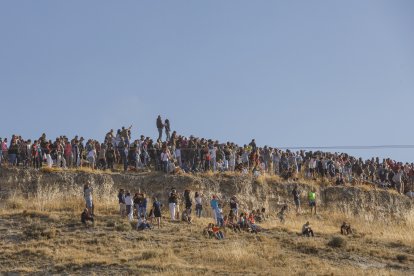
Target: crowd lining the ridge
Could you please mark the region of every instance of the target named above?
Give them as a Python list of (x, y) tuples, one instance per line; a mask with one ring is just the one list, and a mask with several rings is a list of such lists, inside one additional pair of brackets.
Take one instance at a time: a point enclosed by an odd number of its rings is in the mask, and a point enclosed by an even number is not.
[(301, 150), (296, 152), (289, 150), (284, 151), (270, 146), (258, 147), (254, 138), (250, 143), (241, 146), (231, 142), (222, 143), (216, 140), (179, 135), (176, 131), (171, 131), (169, 119), (163, 121), (159, 115), (156, 121), (158, 137), (155, 141), (149, 137), (141, 135), (139, 139), (133, 140), (131, 134), (132, 125), (128, 128), (123, 127), (117, 131), (111, 130), (105, 135), (103, 143), (93, 139), (86, 140), (82, 137), (75, 136), (72, 140), (65, 136), (58, 137), (53, 141), (48, 139), (45, 134), (33, 141), (14, 134), (9, 142), (6, 138), (0, 140), (1, 149), (0, 154), (0, 165), (40, 168), (44, 167), (73, 168), (84, 166), (100, 170), (113, 170), (120, 165), (124, 171), (149, 168), (167, 173), (186, 172), (184, 173), (220, 172), (231, 171), (258, 176), (263, 174), (272, 175), (278, 175), (287, 181), (301, 178), (314, 179), (323, 178), (337, 185), (343, 185), (347, 183), (370, 183), (385, 188), (394, 188), (401, 194), (413, 195), (414, 185), (414, 164), (399, 162), (389, 159), (372, 158), (367, 160), (356, 158), (345, 153), (314, 152)]

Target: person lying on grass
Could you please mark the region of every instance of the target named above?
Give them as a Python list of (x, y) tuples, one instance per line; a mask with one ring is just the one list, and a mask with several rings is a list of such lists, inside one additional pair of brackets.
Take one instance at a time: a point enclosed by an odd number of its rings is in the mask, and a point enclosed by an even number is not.
[(138, 220), (137, 226), (137, 230), (141, 231), (144, 230), (148, 229), (152, 229), (151, 225), (147, 222), (144, 215), (142, 215)]

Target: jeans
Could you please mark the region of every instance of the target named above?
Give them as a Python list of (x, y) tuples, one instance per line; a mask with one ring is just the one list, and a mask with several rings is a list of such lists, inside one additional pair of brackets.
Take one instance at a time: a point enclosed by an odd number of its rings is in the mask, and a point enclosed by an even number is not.
[(138, 218), (142, 217), (142, 216), (146, 217), (146, 207), (138, 207)]
[(211, 165), (210, 166), (212, 169), (214, 173), (216, 170), (216, 157), (212, 157), (210, 161)]
[(9, 163), (13, 166), (16, 165), (17, 157), (17, 155), (13, 153), (9, 153), (8, 155), (9, 159)]
[(200, 204), (196, 204), (196, 216), (198, 216), (200, 218), (202, 214), (202, 205)]
[(168, 173), (168, 163), (170, 162), (166, 161), (163, 161), (163, 169), (165, 173)]
[(172, 222), (173, 221), (175, 220), (175, 210), (176, 204), (174, 203), (169, 203), (169, 208)]
[(162, 136), (163, 128), (158, 128), (158, 132), (159, 134), (158, 139), (162, 139)]

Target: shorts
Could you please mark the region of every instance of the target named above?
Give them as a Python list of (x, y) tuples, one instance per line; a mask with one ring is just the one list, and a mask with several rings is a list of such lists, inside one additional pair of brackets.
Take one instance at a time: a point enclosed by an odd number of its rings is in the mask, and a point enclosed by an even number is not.
[(295, 206), (298, 207), (300, 206), (300, 200), (299, 199), (295, 199), (294, 202), (295, 202)]
[(314, 201), (309, 201), (309, 206), (312, 207), (316, 207), (316, 202)]

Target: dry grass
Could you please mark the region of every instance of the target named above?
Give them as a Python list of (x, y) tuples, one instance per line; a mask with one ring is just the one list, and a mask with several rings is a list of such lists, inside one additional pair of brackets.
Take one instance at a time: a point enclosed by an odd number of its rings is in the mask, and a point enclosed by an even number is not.
[[(407, 214), (407, 219), (404, 223), (396, 221), (369, 221), (359, 217), (348, 217), (341, 213), (318, 207), (318, 216), (311, 216), (307, 213), (296, 215), (293, 210), (288, 215), (283, 225), (273, 216), (260, 225), (266, 230), (256, 235), (245, 232), (237, 233), (225, 229), (225, 240), (220, 241), (203, 236), (203, 228), (212, 220), (207, 217), (195, 219), (193, 224), (173, 223), (163, 218), (162, 228), (139, 232), (134, 229), (135, 223), (131, 224), (126, 219), (118, 217), (118, 206), (116, 198), (116, 189), (110, 184), (95, 185), (94, 192), (95, 211), (97, 215), (95, 225), (86, 227), (80, 224), (80, 213), (85, 204), (82, 198), (82, 186), (63, 186), (53, 184), (43, 185), (26, 199), (15, 193), (0, 204), (0, 271), (5, 273), (46, 274), (144, 274), (185, 275), (189, 274), (298, 275), (318, 274), (331, 275), (365, 275), (414, 274), (414, 214)], [(356, 232), (353, 236), (341, 237), (347, 246), (333, 247), (327, 244), (339, 234), (339, 227), (344, 220), (348, 221)], [(257, 178), (256, 182), (260, 185), (284, 182), (277, 176), (264, 175)], [(315, 238), (306, 238), (299, 235), (302, 226), (306, 221), (310, 222), (315, 234)], [(235, 175), (231, 173), (225, 173), (224, 177)], [(314, 181), (308, 185), (320, 185)], [(163, 210), (165, 216), (169, 216), (167, 210)]]
[[(260, 225), (268, 230), (256, 235), (245, 232), (237, 234), (225, 229), (226, 239), (222, 241), (206, 238), (202, 233), (203, 228), (210, 222), (209, 218), (195, 219), (194, 224), (172, 223), (163, 219), (162, 228), (141, 232), (134, 230), (130, 223), (117, 215), (117, 203), (101, 194), (96, 207), (97, 219), (95, 226), (83, 227), (79, 221), (80, 211), (83, 205), (83, 201), (74, 197), (66, 198), (53, 189), (41, 192), (33, 198), (24, 200), (17, 197), (9, 199), (1, 210), (0, 230), (3, 237), (0, 241), (0, 271), (6, 272), (51, 274), (56, 273), (83, 274), (164, 274), (168, 275), (189, 274), (268, 274), (300, 275), (310, 274), (365, 275), (412, 274), (414, 270), (414, 242), (412, 233), (413, 227), (412, 221), (402, 224), (365, 221), (361, 218), (346, 217), (342, 214), (320, 210), (319, 216), (289, 214), (285, 224), (280, 224), (276, 219), (271, 218)], [(331, 247), (327, 243), (339, 233), (339, 225), (344, 220), (348, 220), (356, 231), (355, 235), (342, 238), (348, 243), (346, 247)], [(303, 223), (308, 220), (316, 234), (316, 238), (305, 238), (298, 235)]]

